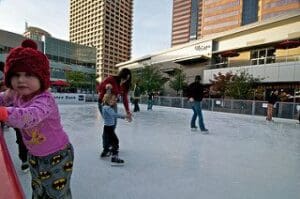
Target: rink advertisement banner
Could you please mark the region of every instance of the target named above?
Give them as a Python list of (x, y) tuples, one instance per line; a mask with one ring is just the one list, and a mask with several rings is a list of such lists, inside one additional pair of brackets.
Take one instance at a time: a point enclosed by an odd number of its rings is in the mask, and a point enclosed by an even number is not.
[(85, 94), (73, 93), (51, 93), (54, 95), (55, 99), (58, 104), (66, 104), (81, 103), (85, 103), (86, 101), (86, 96)]

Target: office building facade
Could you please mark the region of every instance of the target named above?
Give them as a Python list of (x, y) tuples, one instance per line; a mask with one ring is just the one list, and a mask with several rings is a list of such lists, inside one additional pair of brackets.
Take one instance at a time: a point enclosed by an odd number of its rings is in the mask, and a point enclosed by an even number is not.
[[(33, 27), (28, 27), (25, 32), (26, 37), (22, 35), (6, 31), (0, 29), (0, 61), (5, 62), (7, 56), (10, 50), (20, 45), (23, 40), (29, 37), (29, 38), (34, 39), (38, 46), (39, 50), (46, 54), (50, 62), (50, 73), (52, 82), (58, 80), (67, 81), (67, 71), (73, 71), (80, 72), (88, 76), (94, 76), (95, 72), (96, 62), (96, 49), (92, 47), (85, 46), (51, 37), (50, 34), (40, 34), (42, 32), (46, 32), (41, 29)], [(39, 37), (34, 33), (38, 29)]]
[(97, 48), (97, 56), (96, 73), (102, 79), (112, 74), (116, 74), (117, 72), (116, 64), (129, 60), (131, 56), (132, 25), (133, 0), (121, 0), (117, 1), (103, 0), (85, 1), (87, 0), (70, 0), (70, 41), (73, 42), (89, 46), (93, 46)]
[[(258, 87), (265, 89), (286, 89), (292, 95), (300, 90), (300, 8), (294, 10), (285, 12), (277, 11), (281, 14), (272, 17), (262, 12), (261, 17), (265, 19), (217, 33), (205, 35), (195, 40), (179, 45), (177, 45), (163, 51), (118, 64), (120, 69), (124, 67), (135, 69), (148, 65), (159, 68), (163, 73), (172, 74), (176, 68), (183, 71), (187, 78), (188, 83), (192, 82), (196, 74), (202, 75), (202, 83), (209, 87), (215, 75), (231, 72), (234, 74), (238, 74), (244, 71), (256, 78), (262, 79)], [(244, 21), (251, 21), (256, 19), (249, 17)], [(170, 74), (169, 79), (173, 78)], [(269, 6), (271, 4), (264, 4)]]
[(186, 43), (212, 34), (226, 31), (257, 22), (269, 19), (278, 16), (290, 13), (296, 10), (300, 9), (300, 4), (299, 0), (173, 0), (173, 11), (172, 34), (172, 46)]

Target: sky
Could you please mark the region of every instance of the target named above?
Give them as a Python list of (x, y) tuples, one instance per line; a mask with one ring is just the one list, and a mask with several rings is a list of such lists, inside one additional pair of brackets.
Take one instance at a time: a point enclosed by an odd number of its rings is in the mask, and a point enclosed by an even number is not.
[[(27, 22), (29, 26), (33, 26), (41, 28), (50, 33), (53, 37), (65, 40), (69, 40), (69, 0), (0, 0), (0, 29), (20, 34), (24, 33), (25, 27), (25, 22)], [(132, 54), (132, 58), (135, 58), (150, 54), (156, 53), (162, 50), (170, 48), (171, 44), (172, 4), (173, 0), (134, 0), (133, 27)]]

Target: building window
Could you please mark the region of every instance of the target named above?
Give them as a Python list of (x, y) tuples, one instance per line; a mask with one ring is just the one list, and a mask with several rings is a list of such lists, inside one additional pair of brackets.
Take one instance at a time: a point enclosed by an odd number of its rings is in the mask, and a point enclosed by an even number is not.
[(258, 19), (258, 0), (244, 0), (242, 5), (243, 5), (242, 21), (242, 25), (244, 25), (252, 23), (257, 21)]
[(198, 22), (199, 3), (199, 0), (192, 0), (191, 10), (191, 14), (190, 31), (190, 40), (196, 40), (197, 38)]
[(262, 49), (252, 50), (251, 53), (251, 65), (259, 65), (264, 64), (275, 63), (275, 57), (274, 52), (275, 54), (275, 49), (273, 48), (264, 48), (266, 49)]

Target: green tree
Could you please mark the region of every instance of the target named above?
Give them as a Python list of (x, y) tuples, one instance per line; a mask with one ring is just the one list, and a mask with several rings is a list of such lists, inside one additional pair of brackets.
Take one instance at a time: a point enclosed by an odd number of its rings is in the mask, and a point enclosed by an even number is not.
[(184, 72), (182, 70), (178, 69), (176, 71), (175, 69), (175, 74), (172, 79), (169, 83), (169, 86), (177, 92), (177, 95), (179, 95), (179, 91), (183, 91), (183, 89), (187, 87), (186, 76)]
[(255, 78), (250, 74), (244, 71), (243, 71), (239, 73), (241, 74), (234, 74), (231, 72), (225, 73), (227, 74), (218, 73), (218, 75), (214, 75), (214, 80), (209, 81), (213, 84), (210, 88), (210, 90), (211, 94), (216, 96), (223, 97), (223, 98), (228, 97), (236, 99), (253, 99), (254, 97), (255, 89), (257, 85), (262, 79), (263, 78)]
[(226, 74), (222, 74), (220, 71), (216, 76), (216, 74), (212, 75), (214, 76), (214, 79), (209, 81), (212, 83), (210, 84), (212, 84), (210, 88), (210, 93), (211, 95), (216, 97), (220, 97), (224, 98), (225, 96), (225, 92), (227, 87), (231, 80), (234, 76), (235, 75), (231, 72), (227, 72)]
[(137, 79), (139, 79), (139, 81), (140, 87), (142, 92), (159, 91), (161, 91), (163, 88), (164, 84), (166, 81), (163, 77), (161, 73), (158, 68), (154, 67), (152, 66), (154, 65), (145, 65), (145, 66), (138, 75)]
[(86, 74), (82, 72), (74, 71), (69, 71), (68, 73), (67, 71), (66, 78), (69, 83), (70, 83), (72, 88), (85, 88), (85, 89), (89, 88), (90, 90), (94, 90), (95, 84), (96, 75), (94, 74)]
[(235, 99), (252, 99), (254, 98), (255, 88), (258, 82), (262, 79), (258, 78), (254, 78), (253, 75), (250, 74), (244, 71), (243, 71), (238, 75), (234, 75), (229, 83), (226, 88), (225, 95), (231, 97)]

